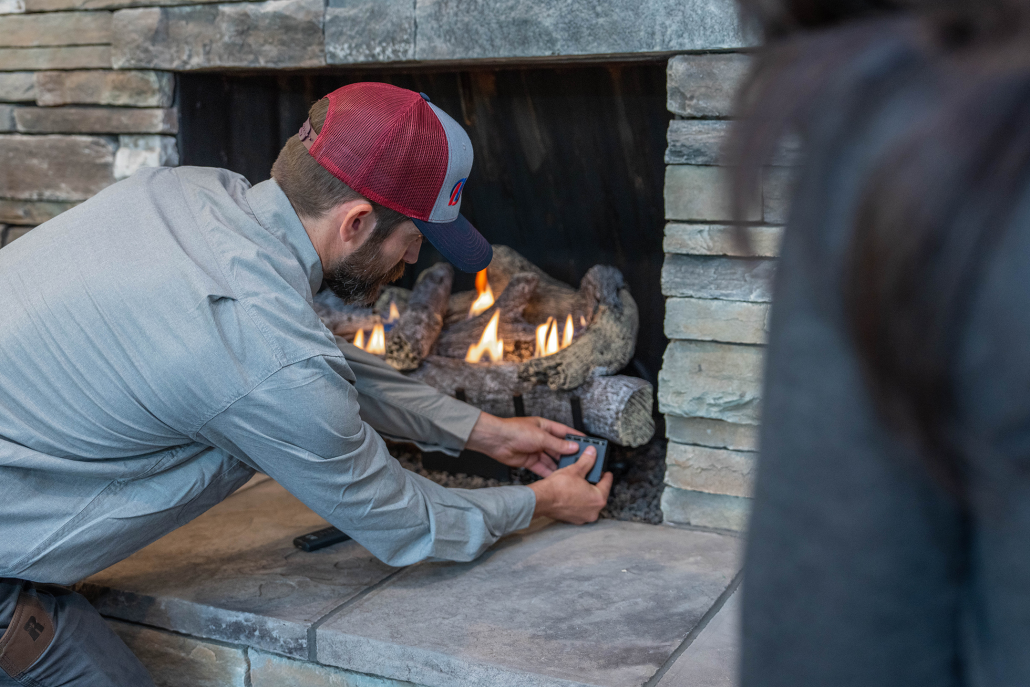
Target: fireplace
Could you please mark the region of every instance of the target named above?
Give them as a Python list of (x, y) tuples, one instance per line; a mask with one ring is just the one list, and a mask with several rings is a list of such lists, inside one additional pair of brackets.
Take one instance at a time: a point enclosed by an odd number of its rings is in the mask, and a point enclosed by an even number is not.
[[(490, 238), (575, 292), (596, 265), (618, 269), (639, 313), (637, 344), (622, 370), (606, 371), (656, 389), (656, 440), (613, 455), (618, 484), (606, 515), (684, 527), (656, 527), (609, 520), (584, 529), (537, 523), (470, 565), (420, 565), (399, 571), (380, 566), (356, 545), (301, 556), (289, 542), (324, 522), (272, 482), (253, 484), (197, 520), (91, 581), (106, 592), (96, 603), (133, 647), (165, 678), (182, 681), (182, 659), (219, 684), (294, 684), (338, 681), (436, 685), (483, 684), (500, 680), (664, 685), (705, 664), (737, 583), (736, 538), (712, 530), (742, 530), (747, 522), (761, 402), (761, 367), (770, 297), (769, 283), (783, 222), (786, 171), (774, 165), (763, 182), (762, 205), (750, 218), (758, 259), (743, 257), (733, 242), (718, 150), (728, 128), (733, 93), (748, 64), (749, 41), (739, 27), (735, 0), (222, 0), (0, 0), (0, 249), (143, 166), (214, 165), (237, 170), (255, 182), (266, 178), (273, 158), (314, 99), (351, 80), (380, 80), (426, 92), (470, 131), (477, 158), (462, 209)], [(398, 445), (391, 450), (406, 467), (451, 486), (476, 487), (530, 479), (525, 475), (469, 476), (452, 458)], [(586, 330), (573, 311), (553, 312), (555, 348), (561, 348), (569, 313), (574, 343)], [(397, 286), (407, 290), (441, 258), (425, 245), (422, 259)], [(449, 297), (478, 298), (474, 275), (454, 274)], [(445, 631), (426, 634), (408, 615), (417, 606)], [(366, 318), (366, 347), (375, 323), (392, 317), (387, 301)], [(584, 625), (578, 618), (600, 598), (606, 622)], [(378, 604), (388, 625), (361, 623), (369, 603)], [(538, 360), (535, 340), (518, 351), (519, 365)], [(540, 603), (542, 589), (574, 603)], [(597, 663), (597, 656), (617, 656), (619, 666)], [(495, 298), (507, 284), (493, 280)], [(530, 312), (526, 325), (544, 324)]]
[[(762, 207), (752, 215), (759, 260), (740, 257), (731, 238), (718, 151), (727, 129), (733, 91), (748, 66), (747, 47), (732, 0), (614, 0), (600, 5), (579, 0), (507, 2), (280, 0), (237, 2), (94, 0), (85, 7), (74, 0), (0, 0), (0, 247), (145, 165), (209, 164), (232, 168), (259, 182), (313, 99), (351, 80), (382, 80), (426, 92), (471, 132), (478, 157), (462, 209), (496, 244), (510, 246), (550, 276), (574, 288), (594, 264), (620, 269), (639, 309), (640, 327), (635, 353), (622, 373), (648, 381), (657, 388), (658, 435), (669, 438), (662, 509), (666, 522), (732, 529), (745, 526), (757, 446), (762, 355), (770, 296), (769, 283), (784, 214), (786, 172), (773, 166), (763, 183)], [(439, 259), (428, 246), (400, 286), (410, 289), (416, 276)], [(454, 292), (473, 290), (473, 276), (457, 274)]]
[[(179, 78), (181, 164), (222, 166), (244, 174), (253, 184), (268, 178), (271, 165), (286, 139), (297, 131), (314, 99), (344, 84), (366, 80), (384, 81), (425, 93), (466, 127), (474, 146), (476, 160), (463, 197), (463, 213), (497, 248), (489, 276), (499, 304), (471, 317), (474, 289), (474, 277), (444, 268), (441, 256), (426, 242), (420, 258), (393, 290), (387, 289), (376, 312), (342, 308), (337, 299), (322, 296), (321, 306), (337, 334), (383, 354), (396, 368), (497, 415), (539, 414), (611, 440), (619, 493), (626, 491), (621, 479), (645, 466), (651, 492), (621, 499), (633, 508), (631, 518), (660, 522), (664, 445), (660, 430), (654, 446), (641, 448), (655, 437), (657, 378), (666, 344), (661, 290), (664, 154), (667, 123), (665, 62), (618, 63), (449, 71), (392, 69), (280, 75), (188, 74)], [(459, 458), (430, 454), (420, 458), (436, 479), (452, 484), (463, 475), (509, 481), (529, 478), (467, 451)], [(444, 331), (402, 331), (411, 287), (422, 302), (435, 302)], [(499, 329), (507, 350), (494, 356), (481, 337)], [(546, 368), (579, 368), (573, 379), (548, 379)], [(585, 291), (603, 294), (609, 303), (586, 302)], [(398, 457), (420, 457), (408, 447), (395, 447)], [(473, 343), (477, 349), (476, 364), (464, 360)], [(393, 325), (392, 306), (400, 328), (383, 333)], [(624, 314), (619, 289), (632, 311)], [(627, 509), (608, 509), (618, 517)], [(544, 353), (550, 339), (555, 351)]]

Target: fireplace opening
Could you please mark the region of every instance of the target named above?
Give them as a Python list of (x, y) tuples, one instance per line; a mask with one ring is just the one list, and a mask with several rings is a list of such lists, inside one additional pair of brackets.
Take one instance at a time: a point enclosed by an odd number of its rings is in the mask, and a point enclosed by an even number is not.
[[(463, 194), (462, 212), (492, 243), (507, 246), (551, 277), (576, 289), (595, 265), (609, 265), (619, 270), (639, 312), (639, 329), (635, 351), (623, 369), (608, 371), (656, 383), (667, 341), (663, 333), (664, 301), (661, 292), (665, 134), (670, 117), (666, 107), (665, 63), (627, 63), (520, 68), (369, 70), (336, 72), (280, 73), (276, 75), (189, 73), (179, 76), (181, 164), (224, 167), (242, 174), (255, 184), (268, 178), (271, 165), (287, 138), (297, 133), (312, 102), (338, 87), (358, 81), (383, 81), (424, 93), (465, 127), (474, 145), (475, 164)], [(659, 502), (664, 471), (664, 430), (657, 412), (655, 440), (636, 448), (613, 447), (610, 463), (617, 476), (607, 513), (609, 517), (657, 522), (661, 517)], [(459, 462), (398, 447), (394, 454), (411, 467), (455, 487), (531, 479), (528, 475), (505, 474), (465, 455)], [(425, 242), (418, 264), (409, 268), (398, 285), (411, 290), (418, 275), (444, 258)], [(474, 275), (454, 273), (452, 292), (475, 291)], [(440, 470), (479, 476), (448, 475)]]

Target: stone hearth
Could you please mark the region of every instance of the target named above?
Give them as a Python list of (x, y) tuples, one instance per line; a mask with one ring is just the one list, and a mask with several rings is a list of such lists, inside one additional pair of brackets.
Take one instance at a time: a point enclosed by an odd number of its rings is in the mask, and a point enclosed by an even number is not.
[(536, 519), (527, 530), (510, 535), (473, 563), (424, 563), (396, 570), (381, 563), (352, 541), (309, 554), (292, 547), (293, 538), (325, 525), (323, 521), (273, 481), (260, 477), (195, 521), (79, 585), (151, 671), (160, 687), (320, 685), (359, 687), (481, 687), (528, 687), (731, 686), (736, 662), (735, 637), (724, 625), (735, 623), (735, 606), (722, 610), (739, 583), (740, 539), (728, 534), (607, 520), (582, 528)]

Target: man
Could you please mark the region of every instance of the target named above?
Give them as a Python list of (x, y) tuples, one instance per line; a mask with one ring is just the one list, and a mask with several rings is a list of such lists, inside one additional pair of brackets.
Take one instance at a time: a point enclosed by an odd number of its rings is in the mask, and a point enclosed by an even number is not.
[[(117, 562), (219, 502), (261, 470), (390, 565), (407, 565), (428, 557), (470, 561), (505, 533), (527, 526), (534, 513), (576, 523), (595, 520), (611, 486), (610, 474), (596, 487), (584, 481), (594, 455), (556, 472), (554, 458), (576, 448), (562, 438), (570, 428), (538, 418), (497, 419), (398, 374), (378, 359), (332, 337), (312, 310), (312, 297), (323, 282), (345, 300), (369, 302), (417, 256), (424, 236), (461, 270), (478, 271), (491, 261), (491, 247), (459, 213), (461, 193), (472, 164), (471, 142), (460, 126), (422, 95), (383, 84), (355, 84), (336, 91), (315, 105), (299, 136), (290, 139), (273, 168), (273, 179), (250, 188), (243, 178), (224, 170), (193, 168), (143, 170), (0, 251), (0, 579), (0, 684), (151, 685), (145, 671), (81, 596), (43, 583), (69, 584)], [(407, 471), (390, 457), (378, 432), (453, 451), (467, 446), (546, 477), (532, 486), (450, 491)]]

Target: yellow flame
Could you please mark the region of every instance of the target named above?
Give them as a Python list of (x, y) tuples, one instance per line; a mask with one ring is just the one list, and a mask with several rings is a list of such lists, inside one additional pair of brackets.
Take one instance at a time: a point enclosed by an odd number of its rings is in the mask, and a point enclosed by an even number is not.
[(474, 363), (480, 362), (484, 355), (489, 356), (491, 362), (501, 362), (503, 355), (503, 339), (498, 339), (499, 310), (493, 314), (478, 343), (469, 347), (465, 360)]
[(386, 323), (392, 323), (399, 320), (400, 316), (399, 311), (395, 302), (391, 301), (390, 303), (389, 316)]
[(545, 355), (550, 355), (559, 351), (558, 343), (557, 321), (552, 321), (548, 330)]
[(475, 283), (478, 294), (477, 299), (472, 303), (469, 313), (469, 317), (474, 317), (484, 312), (492, 306), (495, 300), (487, 278), (487, 270), (483, 269), (477, 273)]
[(580, 317), (580, 325), (585, 328), (587, 325), (587, 323), (584, 316), (582, 314)]
[(378, 323), (374, 325), (368, 343), (367, 352), (378, 355), (385, 355), (385, 335), (384, 328), (382, 323)]
[(553, 318), (548, 317), (547, 322), (536, 327), (536, 344), (534, 357), (542, 357), (547, 354), (545, 352), (546, 348), (547, 332), (549, 327), (553, 321)]
[(566, 320), (559, 344), (558, 321), (552, 317), (548, 317), (547, 321), (536, 328), (536, 344), (534, 357), (541, 357), (553, 354), (571, 345), (575, 334), (572, 315), (568, 314)]
[(353, 345), (361, 349), (364, 349), (365, 343), (365, 337), (364, 330), (362, 329), (357, 332), (357, 333), (353, 341)]

